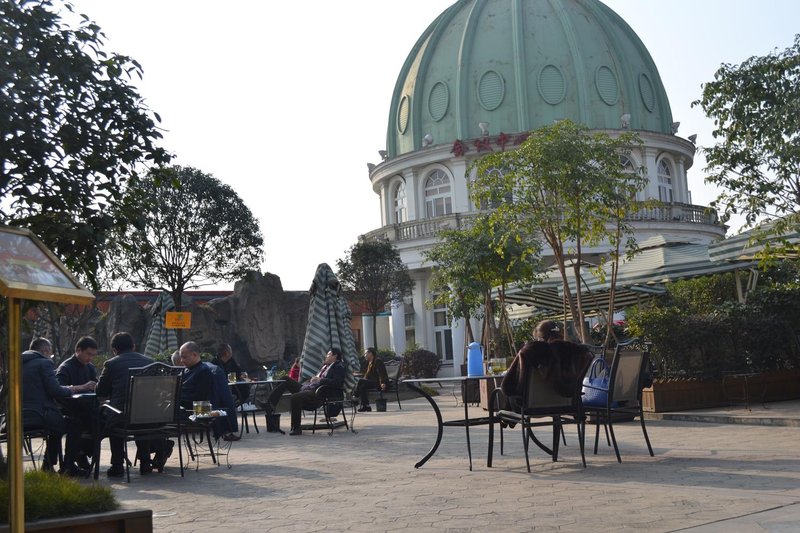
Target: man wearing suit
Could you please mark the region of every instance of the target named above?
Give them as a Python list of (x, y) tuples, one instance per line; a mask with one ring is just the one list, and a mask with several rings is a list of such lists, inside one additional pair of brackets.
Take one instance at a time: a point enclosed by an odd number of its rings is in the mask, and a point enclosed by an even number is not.
[[(129, 369), (143, 367), (154, 362), (151, 358), (134, 351), (134, 342), (132, 336), (126, 332), (121, 332), (112, 336), (111, 347), (114, 357), (106, 361), (96, 386), (96, 392), (99, 397), (108, 397), (110, 405), (120, 411), (124, 409), (128, 389), (129, 375)], [(111, 467), (107, 472), (108, 477), (120, 477), (124, 475), (124, 439), (117, 437), (109, 437), (111, 452)], [(137, 453), (140, 463), (140, 474), (146, 474), (152, 472), (152, 465), (150, 457), (151, 447), (151, 441), (137, 441)], [(113, 427), (122, 423), (122, 415), (107, 414), (111, 411), (106, 411), (106, 427)]]
[(372, 411), (369, 402), (369, 390), (385, 390), (389, 381), (387, 372), (383, 361), (377, 357), (375, 348), (370, 347), (365, 352), (365, 357), (368, 363), (366, 371), (363, 378), (359, 380), (353, 392), (353, 398), (360, 398), (360, 403), (359, 412), (367, 412)]
[(323, 364), (319, 372), (301, 385), (294, 380), (287, 380), (277, 386), (269, 396), (267, 410), (272, 412), (285, 391), (292, 393), (290, 397), (291, 413), (291, 428), (290, 435), (301, 435), (301, 417), (303, 409), (318, 409), (322, 404), (316, 393), (316, 389), (324, 385), (331, 386), (337, 388), (342, 388), (345, 380), (345, 370), (342, 364), (342, 352), (338, 349), (333, 348), (327, 353)]

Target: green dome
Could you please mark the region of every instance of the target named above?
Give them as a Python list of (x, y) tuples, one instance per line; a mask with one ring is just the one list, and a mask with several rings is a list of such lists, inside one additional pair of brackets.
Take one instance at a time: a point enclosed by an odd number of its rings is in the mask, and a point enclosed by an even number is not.
[(420, 37), (403, 65), (394, 90), (388, 122), (387, 147), (390, 157), (418, 150), (432, 141), (423, 139), (430, 134), (435, 145), (482, 136), (479, 123), (488, 123), (488, 134), (525, 132), (567, 118), (593, 129), (620, 129), (623, 115), (629, 115), (629, 129), (671, 134), (672, 117), (667, 97), (657, 69), (645, 46), (629, 26), (613, 11), (597, 0), (459, 0), (439, 16)]

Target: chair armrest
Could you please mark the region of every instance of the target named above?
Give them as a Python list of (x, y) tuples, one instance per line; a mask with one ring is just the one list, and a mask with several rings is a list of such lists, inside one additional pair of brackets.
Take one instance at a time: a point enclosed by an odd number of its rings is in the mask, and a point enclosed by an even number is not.
[[(322, 385), (316, 389), (315, 394), (320, 398), (327, 400), (339, 401), (345, 399), (345, 390), (341, 387), (335, 387), (331, 385)], [(341, 395), (341, 399), (336, 397), (337, 394)]]
[(119, 415), (123, 414), (123, 411), (116, 408), (110, 405), (110, 404), (105, 403), (100, 405), (100, 409), (104, 408), (109, 410), (116, 414), (120, 414)]

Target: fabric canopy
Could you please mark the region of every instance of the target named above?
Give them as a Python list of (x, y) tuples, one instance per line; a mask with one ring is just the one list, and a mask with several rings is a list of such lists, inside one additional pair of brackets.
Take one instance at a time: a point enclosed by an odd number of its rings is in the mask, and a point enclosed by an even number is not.
[(146, 337), (147, 339), (144, 354), (150, 357), (154, 357), (165, 352), (173, 352), (178, 348), (177, 337), (176, 333), (174, 329), (169, 329), (165, 328), (166, 312), (175, 310), (175, 305), (170, 292), (162, 291), (154, 302), (150, 310), (151, 318), (151, 324), (149, 333)]
[[(753, 233), (760, 231), (756, 229), (710, 244), (708, 249), (710, 259), (714, 261), (732, 261), (751, 260), (757, 257), (759, 253), (763, 252), (766, 245), (769, 244), (775, 247), (782, 246), (782, 241), (791, 246), (796, 247), (800, 242), (800, 233), (796, 232), (791, 232), (779, 237), (768, 237), (770, 238), (755, 240)], [(796, 257), (796, 255), (791, 255), (791, 257)]]
[(305, 337), (301, 357), (301, 376), (303, 380), (314, 376), (322, 366), (326, 353), (332, 348), (338, 348), (343, 352), (346, 371), (345, 390), (352, 390), (356, 384), (351, 370), (359, 367), (359, 362), (351, 327), (351, 313), (348, 305), (341, 293), (340, 285), (330, 266), (323, 263), (318, 266), (310, 292), (310, 304)]
[[(646, 302), (651, 297), (666, 293), (664, 284), (678, 280), (754, 267), (757, 263), (750, 261), (712, 261), (709, 257), (709, 246), (705, 244), (689, 243), (669, 243), (657, 236), (642, 243), (638, 252), (633, 258), (623, 261), (620, 265), (617, 277), (615, 303), (615, 310)], [(543, 312), (563, 313), (564, 308), (562, 279), (557, 269), (551, 268), (546, 274), (542, 282), (530, 288), (512, 288), (506, 291), (506, 303), (527, 306), (528, 316), (538, 309)], [(608, 308), (611, 273), (609, 264), (603, 266), (603, 275), (597, 275), (591, 265), (582, 265), (580, 270), (582, 302), (585, 314), (590, 315), (606, 312)], [(569, 265), (568, 272), (571, 294), (576, 295), (573, 268)], [(517, 308), (512, 309), (512, 316), (519, 318), (525, 314), (525, 310)]]

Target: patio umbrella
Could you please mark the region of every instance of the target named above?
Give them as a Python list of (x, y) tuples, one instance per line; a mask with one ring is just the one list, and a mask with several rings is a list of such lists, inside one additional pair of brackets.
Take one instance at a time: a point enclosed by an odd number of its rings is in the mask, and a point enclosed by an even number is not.
[(177, 337), (175, 330), (165, 328), (166, 312), (175, 310), (175, 305), (171, 294), (163, 290), (156, 299), (153, 304), (150, 311), (151, 315), (151, 325), (146, 344), (144, 354), (150, 357), (154, 357), (166, 351), (172, 352), (178, 348)]
[(343, 353), (346, 372), (345, 390), (353, 390), (355, 382), (352, 372), (359, 364), (351, 327), (351, 312), (345, 299), (341, 294), (340, 285), (330, 266), (325, 263), (318, 265), (310, 291), (311, 296), (305, 337), (301, 357), (301, 380), (312, 377), (322, 365), (326, 353), (332, 348), (339, 348)]

